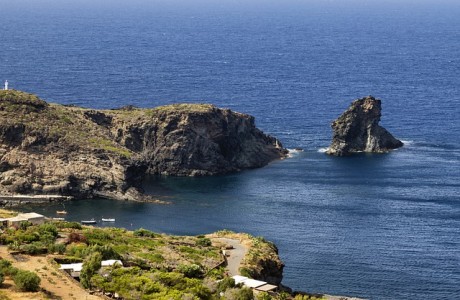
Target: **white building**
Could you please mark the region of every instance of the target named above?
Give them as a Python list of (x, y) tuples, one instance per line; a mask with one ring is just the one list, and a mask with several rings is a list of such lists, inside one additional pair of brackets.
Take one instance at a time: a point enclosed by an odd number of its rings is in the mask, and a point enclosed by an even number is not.
[[(80, 277), (80, 273), (82, 269), (83, 265), (83, 263), (74, 263), (70, 264), (61, 264), (60, 269), (65, 271), (75, 278)], [(101, 268), (108, 267), (115, 265), (123, 266), (123, 264), (121, 260), (103, 260), (105, 261), (101, 261)]]
[(26, 222), (26, 221), (30, 222), (35, 225), (39, 225), (44, 223), (45, 221), (45, 216), (42, 215), (37, 213), (32, 212), (30, 213), (21, 213), (16, 216), (17, 217), (6, 218), (7, 224), (9, 226), (19, 226), (21, 222)]
[(244, 276), (238, 275), (231, 277), (235, 280), (235, 284), (242, 284), (247, 287), (248, 287), (257, 291), (261, 291), (268, 292), (276, 290), (278, 287), (274, 285), (269, 284), (266, 282), (249, 278)]

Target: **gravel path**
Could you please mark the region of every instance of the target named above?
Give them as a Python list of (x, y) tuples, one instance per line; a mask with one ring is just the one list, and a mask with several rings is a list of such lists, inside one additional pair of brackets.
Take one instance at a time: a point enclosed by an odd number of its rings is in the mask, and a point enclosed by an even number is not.
[(216, 238), (216, 240), (233, 247), (233, 249), (225, 250), (228, 265), (227, 266), (228, 271), (230, 276), (239, 275), (239, 268), (242, 261), (247, 252), (247, 248), (241, 244), (239, 240), (235, 239), (223, 238)]

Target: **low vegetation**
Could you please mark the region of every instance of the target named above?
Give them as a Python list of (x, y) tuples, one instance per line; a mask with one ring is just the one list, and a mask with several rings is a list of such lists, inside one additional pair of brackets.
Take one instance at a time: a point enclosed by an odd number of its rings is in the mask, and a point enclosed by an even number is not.
[[(76, 149), (101, 150), (105, 152), (109, 152), (127, 157), (131, 157), (131, 152), (122, 145), (106, 138), (111, 135), (108, 130), (100, 130), (104, 128), (99, 126), (84, 114), (90, 110), (77, 107), (69, 107), (56, 104), (50, 104), (40, 99), (36, 95), (14, 90), (0, 90), (0, 120), (4, 126), (12, 126), (15, 128), (21, 128), (27, 135), (34, 136), (38, 145), (50, 144), (59, 141), (59, 144), (66, 144), (69, 151)], [(15, 114), (15, 119), (11, 118), (11, 114)]]
[[(213, 242), (213, 236), (227, 236), (238, 235), (251, 243), (248, 258), (244, 260), (244, 266), (251, 275), (258, 271), (256, 265), (258, 260), (257, 255), (265, 255), (274, 245), (260, 238), (224, 231), (208, 236), (173, 236), (156, 233), (146, 229), (131, 231), (119, 228), (98, 228), (82, 226), (78, 223), (61, 221), (50, 221), (40, 225), (34, 225), (26, 221), (16, 227), (4, 228), (0, 236), (0, 244), (8, 246), (10, 250), (23, 255), (45, 255), (52, 254), (57, 263), (68, 263), (83, 262), (83, 268), (80, 274), (80, 282), (84, 287), (97, 293), (116, 294), (125, 299), (174, 299), (245, 300), (296, 299), (300, 300), (319, 299), (309, 295), (301, 295), (293, 296), (287, 293), (272, 294), (264, 293), (254, 294), (251, 289), (235, 284), (234, 280), (226, 275), (225, 262), (221, 254), (221, 245)], [(18, 289), (24, 291), (37, 291), (40, 287), (40, 279), (35, 273), (21, 270), (11, 267), (11, 263), (5, 260), (0, 260), (0, 283), (6, 277), (10, 277)], [(102, 268), (101, 261), (110, 259), (121, 260), (124, 266), (116, 265)], [(54, 279), (46, 277), (46, 280), (55, 284), (65, 276), (60, 272), (51, 274), (62, 274)]]
[[(140, 229), (133, 232), (116, 228), (104, 228), (82, 227), (77, 223), (67, 222), (50, 222), (40, 225), (33, 225), (28, 222), (23, 222), (17, 227), (5, 228), (0, 236), (0, 243), (8, 246), (11, 250), (29, 255), (46, 254), (61, 254), (57, 260), (62, 263), (83, 262), (83, 269), (80, 276), (81, 283), (86, 288), (107, 293), (117, 293), (125, 299), (181, 299), (185, 297), (191, 299), (217, 299), (215, 287), (216, 281), (224, 277), (224, 269), (218, 266), (224, 261), (220, 254), (220, 249), (215, 247), (205, 238), (169, 236), (155, 233), (145, 229)], [(37, 282), (31, 274), (20, 271), (16, 277), (12, 277), (20, 290), (32, 290), (36, 289)], [(101, 261), (108, 259), (122, 259), (124, 267), (116, 266), (101, 269)], [(7, 272), (2, 274), (11, 274)]]
[(16, 286), (20, 291), (27, 292), (37, 292), (40, 288), (40, 283), (41, 279), (36, 273), (25, 270), (21, 270), (13, 267), (12, 266), (10, 261), (4, 259), (0, 259), (0, 283), (3, 283), (5, 277), (10, 276), (14, 282)]
[(202, 104), (186, 103), (183, 103), (179, 104), (174, 104), (156, 107), (156, 108), (149, 110), (153, 114), (157, 112), (169, 112), (173, 111), (182, 112), (207, 112), (213, 109), (214, 107), (213, 105), (209, 104)]

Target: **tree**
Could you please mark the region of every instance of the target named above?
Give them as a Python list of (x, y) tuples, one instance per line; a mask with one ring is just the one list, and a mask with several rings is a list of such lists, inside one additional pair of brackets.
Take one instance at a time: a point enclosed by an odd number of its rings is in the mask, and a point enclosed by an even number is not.
[(101, 267), (102, 256), (99, 252), (95, 252), (90, 254), (88, 258), (84, 260), (82, 270), (80, 274), (80, 281), (85, 288), (90, 288), (91, 286), (91, 278)]

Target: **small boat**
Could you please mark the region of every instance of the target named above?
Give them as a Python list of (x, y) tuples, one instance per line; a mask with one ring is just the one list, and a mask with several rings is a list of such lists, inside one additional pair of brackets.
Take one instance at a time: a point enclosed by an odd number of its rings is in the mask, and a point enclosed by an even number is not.
[(102, 221), (105, 222), (115, 222), (115, 218), (102, 218)]
[(52, 220), (60, 221), (64, 221), (65, 219), (66, 218), (57, 217), (53, 217)]
[(67, 214), (67, 211), (66, 210), (58, 211), (60, 210), (56, 211), (56, 214)]
[(81, 223), (84, 224), (96, 224), (97, 222), (94, 218), (90, 220), (82, 220)]

